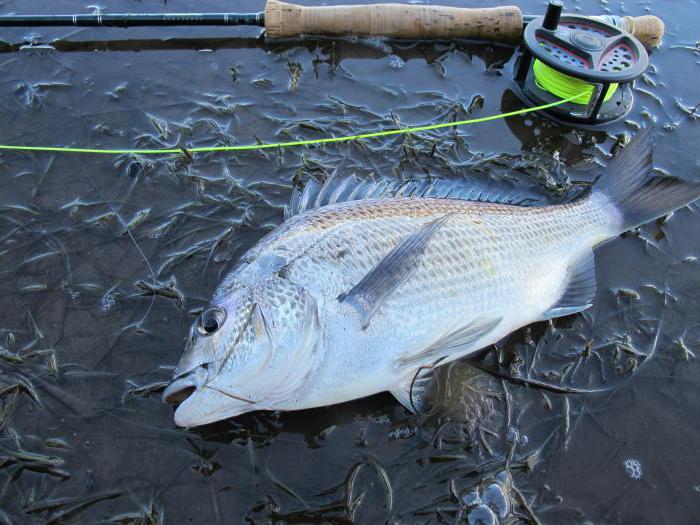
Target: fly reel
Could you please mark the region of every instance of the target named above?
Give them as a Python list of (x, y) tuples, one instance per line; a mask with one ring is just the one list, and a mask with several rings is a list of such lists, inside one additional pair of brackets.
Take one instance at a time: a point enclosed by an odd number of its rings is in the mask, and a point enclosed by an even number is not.
[(516, 65), (515, 79), (524, 97), (534, 106), (570, 99), (567, 103), (549, 108), (545, 111), (556, 120), (586, 125), (597, 125), (615, 121), (628, 113), (633, 105), (632, 81), (644, 72), (648, 65), (648, 55), (642, 43), (629, 33), (609, 22), (612, 18), (593, 18), (582, 16), (561, 14), (563, 4), (556, 0), (549, 3), (545, 16), (536, 18), (526, 26), (524, 33), (523, 51)]

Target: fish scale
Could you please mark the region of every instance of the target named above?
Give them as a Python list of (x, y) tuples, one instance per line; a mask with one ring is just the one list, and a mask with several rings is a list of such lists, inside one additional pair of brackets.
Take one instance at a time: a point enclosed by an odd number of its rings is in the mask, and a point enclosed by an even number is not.
[(546, 206), (522, 206), (523, 197), (511, 191), (459, 189), (452, 183), (388, 183), (331, 179), (322, 186), (310, 182), (301, 194), (294, 194), (288, 211), (291, 217), (244, 255), (214, 294), (212, 306), (199, 317), (174, 379), (164, 392), (165, 400), (183, 400), (174, 415), (177, 425), (198, 425), (258, 409), (293, 410), (343, 402), (388, 390), (410, 411), (415, 406), (412, 385), (416, 377), (423, 392), (429, 380), (419, 375), (422, 367), (440, 365), (476, 352), (528, 323), (583, 311), (591, 305), (597, 291), (592, 248), (611, 237), (695, 200), (700, 194), (700, 184), (671, 179), (653, 179), (649, 131), (624, 148), (592, 190), (569, 204)]
[[(410, 352), (430, 345), (437, 337), (473, 317), (488, 316), (503, 319), (502, 326), (486, 340), (476, 340), (474, 350), (495, 342), (522, 324), (536, 320), (558, 298), (564, 271), (581, 250), (588, 249), (605, 234), (605, 215), (590, 201), (567, 205), (532, 208), (445, 199), (398, 198), (394, 199), (371, 199), (327, 206), (296, 217), (261, 243), (244, 258), (242, 266), (228, 277), (216, 295), (221, 298), (254, 283), (261, 273), (261, 262), (277, 258), (284, 262), (286, 279), (310, 292), (317, 303), (323, 330), (318, 354), (323, 356), (297, 396), (307, 404), (344, 401), (358, 389), (371, 393), (385, 390), (407, 372), (396, 368), (395, 350)], [(431, 241), (399, 293), (387, 300), (365, 330), (359, 329), (359, 316), (352, 308), (338, 301), (338, 296), (353, 286), (404, 238), (424, 225), (448, 214), (453, 214)], [(280, 295), (272, 297), (272, 308), (284, 310)], [(235, 306), (241, 309), (248, 299), (243, 297)], [(530, 275), (528, 286), (523, 286), (523, 277)], [(547, 278), (539, 281), (533, 273)], [(246, 342), (253, 336), (245, 334)]]
[[(313, 211), (299, 219), (292, 236), (281, 235), (266, 247), (277, 253), (298, 254), (288, 270), (289, 279), (310, 290), (319, 303), (322, 326), (330, 327), (324, 340), (324, 366), (319, 367), (312, 381), (319, 400), (348, 395), (337, 388), (338, 383), (372, 383), (377, 392), (384, 390), (404, 372), (396, 369), (391, 347), (407, 350), (427, 346), (441, 333), (472, 317), (487, 315), (503, 318), (503, 327), (490, 335), (487, 344), (495, 342), (523, 322), (521, 311), (526, 310), (530, 321), (537, 319), (558, 297), (563, 273), (580, 252), (589, 248), (605, 234), (605, 217), (589, 202), (543, 208), (526, 208), (461, 201), (404, 198), (389, 201), (380, 199), (339, 204)], [(455, 213), (431, 241), (401, 291), (388, 299), (366, 329), (358, 332), (354, 338), (346, 338), (347, 331), (357, 331), (358, 315), (349, 307), (338, 302), (337, 296), (348, 289), (381, 260), (400, 240), (426, 223), (449, 213)], [(531, 278), (531, 288), (523, 287), (523, 276), (536, 273), (553, 278), (554, 286)], [(354, 256), (339, 259), (334, 255), (347, 248)]]

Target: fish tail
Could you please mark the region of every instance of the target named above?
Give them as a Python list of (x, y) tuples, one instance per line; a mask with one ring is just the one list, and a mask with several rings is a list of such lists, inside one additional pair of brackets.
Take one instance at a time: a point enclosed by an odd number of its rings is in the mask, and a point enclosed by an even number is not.
[(614, 209), (616, 220), (615, 227), (623, 232), (660, 217), (689, 204), (700, 198), (700, 182), (689, 182), (671, 177), (652, 177), (653, 165), (652, 128), (647, 128), (631, 141), (610, 163), (606, 172), (593, 186), (592, 196), (604, 196), (607, 200), (606, 204)]

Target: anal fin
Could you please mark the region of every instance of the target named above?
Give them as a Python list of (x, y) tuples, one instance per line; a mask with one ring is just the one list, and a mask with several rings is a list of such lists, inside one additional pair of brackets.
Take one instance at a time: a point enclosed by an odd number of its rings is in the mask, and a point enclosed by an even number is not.
[(552, 307), (543, 314), (543, 319), (547, 319), (564, 316), (583, 311), (591, 306), (595, 297), (597, 288), (596, 283), (595, 265), (593, 252), (591, 249), (568, 268), (566, 287), (562, 296)]

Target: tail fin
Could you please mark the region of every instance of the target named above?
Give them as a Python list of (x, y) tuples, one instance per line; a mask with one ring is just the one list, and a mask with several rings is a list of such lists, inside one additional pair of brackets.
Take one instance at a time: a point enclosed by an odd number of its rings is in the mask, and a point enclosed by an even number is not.
[(603, 194), (615, 208), (621, 217), (620, 232), (625, 231), (665, 215), (700, 198), (700, 182), (688, 182), (669, 177), (664, 178), (652, 176), (652, 128), (647, 128), (631, 141), (609, 164), (605, 175), (599, 178), (593, 188), (593, 194)]

